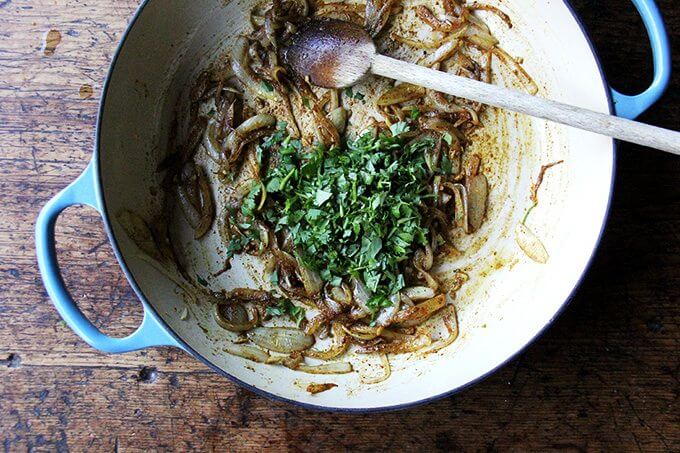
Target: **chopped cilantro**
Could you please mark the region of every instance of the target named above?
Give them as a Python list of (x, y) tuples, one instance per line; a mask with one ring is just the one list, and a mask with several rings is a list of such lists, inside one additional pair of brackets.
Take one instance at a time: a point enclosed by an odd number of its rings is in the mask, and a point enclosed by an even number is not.
[(316, 193), (316, 197), (315, 202), (316, 206), (320, 206), (324, 203), (330, 198), (333, 196), (332, 192), (326, 191), (328, 190), (318, 189)]
[(206, 287), (208, 286), (208, 282), (203, 278), (199, 275), (197, 273), (197, 282), (203, 286)]
[(264, 79), (261, 83), (262, 88), (266, 91), (269, 92), (273, 92), (274, 90), (274, 89), (271, 83), (265, 80)]
[(262, 189), (262, 185), (256, 182), (254, 182), (249, 192), (243, 200), (241, 207), (241, 213), (246, 217), (250, 217), (254, 216), (255, 212), (257, 206), (255, 201)]
[[(390, 305), (389, 297), (404, 287), (404, 278), (399, 267), (416, 249), (428, 243), (429, 231), (419, 206), (430, 196), (428, 187), (430, 175), (424, 156), (434, 148), (435, 142), (430, 137), (412, 141), (403, 136), (410, 128), (404, 121), (392, 125), (389, 132), (377, 135), (370, 131), (342, 147), (303, 149), (300, 142), (277, 133), (265, 140), (263, 149), (278, 149), (277, 165), (262, 177), (269, 196), (264, 211), (258, 213), (276, 230), (288, 230), (296, 250), (296, 256), (302, 264), (318, 272), (324, 281), (339, 286), (343, 278), (355, 277), (361, 280), (373, 294), (368, 307), (376, 313), (381, 307)], [(252, 212), (252, 205), (245, 200), (246, 212)], [(250, 190), (258, 194), (259, 185)]]
[(302, 104), (307, 108), (311, 108), (310, 102), (309, 98), (305, 97), (303, 97), (302, 100)]
[(388, 307), (392, 305), (392, 303), (389, 298), (384, 295), (377, 295), (370, 297), (366, 304), (369, 309), (374, 313), (375, 313), (384, 307)]
[(409, 129), (407, 123), (403, 122), (400, 121), (390, 126), (390, 130), (393, 136), (398, 136), (408, 131)]
[(364, 94), (360, 93), (361, 92), (354, 93), (352, 87), (347, 87), (349, 88), (345, 88), (344, 92), (347, 97), (358, 100), (362, 100), (365, 98)]
[(243, 235), (236, 235), (230, 239), (227, 245), (226, 250), (226, 258), (230, 259), (236, 254), (242, 251), (248, 244), (255, 239), (259, 239), (259, 234), (254, 230), (247, 230), (247, 234)]
[(416, 120), (420, 117), (421, 113), (418, 107), (413, 107), (410, 113), (410, 118), (415, 121)]
[(266, 313), (271, 316), (282, 316), (287, 314), (299, 327), (302, 322), (305, 318), (306, 312), (304, 308), (296, 306), (288, 299), (282, 299), (277, 305), (271, 306), (266, 308)]
[(453, 172), (452, 163), (449, 157), (445, 154), (442, 156), (441, 163), (441, 172), (446, 175), (448, 175), (452, 173)]

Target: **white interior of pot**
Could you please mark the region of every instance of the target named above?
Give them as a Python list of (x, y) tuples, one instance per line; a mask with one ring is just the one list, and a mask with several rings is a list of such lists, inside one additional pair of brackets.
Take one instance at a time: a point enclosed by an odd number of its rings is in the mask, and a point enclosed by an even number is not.
[[(461, 336), (452, 346), (429, 356), (394, 357), (392, 378), (375, 386), (361, 383), (361, 376), (371, 374), (370, 362), (351, 359), (360, 372), (339, 376), (312, 376), (274, 366), (260, 365), (222, 352), (227, 336), (213, 321), (204, 305), (192, 306), (187, 320), (179, 319), (187, 304), (175, 284), (138, 257), (140, 252), (113, 218), (123, 208), (150, 215), (159, 204), (160, 194), (152, 195), (151, 187), (157, 187), (156, 165), (163, 156), (178, 97), (209, 62), (247, 23), (248, 2), (212, 0), (189, 0), (169, 2), (151, 0), (145, 5), (126, 40), (112, 74), (105, 99), (99, 147), (103, 191), (114, 234), (125, 261), (145, 297), (175, 333), (208, 361), (241, 381), (278, 396), (320, 406), (347, 408), (381, 408), (422, 400), (459, 388), (494, 369), (523, 347), (553, 319), (578, 282), (597, 243), (607, 210), (613, 167), (613, 147), (610, 139), (499, 111), (487, 118), (483, 154), (496, 156), (499, 163), (489, 167), (492, 188), (488, 220), (475, 238), (465, 243), (466, 255), (449, 267), (466, 270), (472, 278), (457, 297)], [(510, 30), (498, 20), (481, 12), (506, 51), (525, 60), (524, 66), (541, 87), (541, 95), (601, 111), (608, 111), (606, 91), (586, 38), (563, 1), (506, 0), (490, 2), (510, 14), (515, 26)], [(541, 165), (561, 159), (566, 163), (552, 170), (540, 191), (540, 203), (527, 224), (541, 238), (551, 256), (547, 265), (536, 264), (521, 252), (514, 240), (514, 229), (529, 204), (529, 188)], [(239, 263), (218, 283), (229, 287), (253, 284), (250, 274)], [(207, 251), (219, 245), (215, 234), (200, 246), (205, 271), (214, 270), (219, 260)], [(304, 389), (309, 382), (334, 382), (340, 387), (312, 396)]]

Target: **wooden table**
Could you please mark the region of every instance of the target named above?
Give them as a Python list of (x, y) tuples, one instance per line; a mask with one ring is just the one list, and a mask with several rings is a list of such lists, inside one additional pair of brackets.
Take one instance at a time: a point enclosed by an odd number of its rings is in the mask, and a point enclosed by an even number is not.
[[(33, 242), (33, 224), (40, 206), (82, 171), (91, 155), (98, 99), (112, 53), (138, 0), (0, 0), (0, 309), (0, 441), (6, 451), (43, 450), (186, 450), (191, 448), (253, 450), (267, 448), (284, 450), (409, 448), (423, 450), (488, 450), (525, 449), (644, 451), (680, 449), (679, 389), (680, 351), (680, 159), (628, 145), (621, 146), (611, 218), (592, 268), (573, 302), (548, 333), (495, 375), (461, 394), (409, 411), (372, 415), (327, 415), (268, 401), (238, 387), (177, 350), (163, 348), (122, 355), (103, 355), (88, 347), (63, 324), (45, 294), (36, 267)], [(130, 333), (140, 322), (141, 310), (115, 261), (98, 216), (92, 209), (72, 208), (58, 221), (58, 244), (67, 282), (88, 315), (110, 335)], [(628, 0), (573, 0), (574, 5), (594, 37), (611, 81), (622, 90), (640, 90), (650, 81), (650, 56), (642, 25)], [(663, 100), (642, 118), (646, 122), (680, 130), (680, 45), (675, 46), (674, 82)], [(659, 0), (673, 40), (680, 43), (680, 8), (675, 0)], [(59, 30), (62, 39), (51, 56), (42, 47), (49, 30)]]

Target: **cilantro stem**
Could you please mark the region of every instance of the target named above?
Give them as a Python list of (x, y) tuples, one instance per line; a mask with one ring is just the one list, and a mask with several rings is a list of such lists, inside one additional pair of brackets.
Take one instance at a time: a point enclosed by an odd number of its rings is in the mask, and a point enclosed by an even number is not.
[(257, 211), (260, 211), (263, 207), (267, 198), (267, 191), (265, 185), (260, 180), (261, 193), (260, 202), (257, 208)]
[(296, 169), (297, 168), (294, 168), (289, 171), (289, 172), (284, 178), (281, 182), (279, 186), (279, 191), (283, 191), (287, 183), (294, 173)]
[(537, 206), (537, 205), (535, 202), (533, 205), (528, 208), (521, 222), (524, 226), (530, 214)]

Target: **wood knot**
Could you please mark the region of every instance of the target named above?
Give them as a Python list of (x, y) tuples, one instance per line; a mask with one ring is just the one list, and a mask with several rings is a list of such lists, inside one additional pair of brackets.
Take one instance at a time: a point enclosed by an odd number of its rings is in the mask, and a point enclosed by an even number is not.
[(158, 376), (157, 368), (153, 367), (147, 367), (145, 366), (139, 371), (137, 379), (139, 382), (146, 383), (151, 383), (155, 382)]
[(5, 366), (8, 368), (20, 368), (21, 366), (21, 357), (18, 355), (20, 354), (10, 353), (7, 358), (8, 359), (0, 360), (0, 366)]

